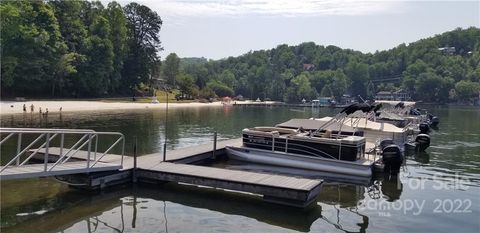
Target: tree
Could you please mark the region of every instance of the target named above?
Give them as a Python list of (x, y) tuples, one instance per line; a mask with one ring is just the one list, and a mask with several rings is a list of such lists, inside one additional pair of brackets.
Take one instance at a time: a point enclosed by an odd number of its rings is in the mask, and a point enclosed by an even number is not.
[(81, 49), (84, 45), (84, 41), (87, 37), (88, 33), (88, 25), (86, 26), (82, 18), (82, 14), (89, 11), (86, 7), (87, 5), (81, 1), (72, 1), (52, 0), (47, 3), (52, 6), (55, 16), (59, 23), (60, 31), (64, 41), (67, 46), (69, 51), (75, 53), (79, 53)]
[(310, 82), (309, 77), (307, 74), (303, 73), (294, 78), (292, 81), (292, 82), (296, 87), (297, 85), (297, 95), (299, 98), (306, 99), (310, 99), (313, 97), (315, 97), (315, 94)]
[(236, 85), (236, 81), (235, 76), (230, 70), (225, 70), (220, 74), (219, 81), (221, 82), (227, 86), (232, 89), (234, 89)]
[(193, 94), (194, 89), (199, 88), (195, 85), (193, 77), (191, 75), (183, 73), (180, 73), (178, 76), (177, 84), (182, 95), (183, 96), (187, 95), (185, 96), (191, 97)]
[(87, 54), (89, 59), (88, 62), (89, 69), (84, 71), (85, 76), (82, 77), (83, 81), (86, 82), (86, 86), (88, 86), (88, 90), (85, 90), (88, 95), (103, 95), (108, 93), (110, 82), (111, 73), (113, 72), (113, 58), (114, 56), (112, 43), (109, 38), (110, 36), (110, 25), (107, 19), (99, 15), (94, 17), (92, 25), (90, 27), (90, 38), (88, 38)]
[(428, 102), (445, 102), (448, 100), (449, 92), (453, 87), (453, 83), (454, 83), (453, 79), (447, 78), (443, 78), (430, 71), (420, 74), (418, 77), (415, 88), (417, 91), (419, 98), (420, 98)]
[(109, 86), (109, 91), (114, 92), (119, 88), (122, 75), (121, 74), (124, 65), (124, 61), (127, 55), (128, 46), (127, 43), (127, 28), (126, 19), (121, 5), (114, 1), (109, 3), (106, 10), (106, 14), (109, 20), (110, 28), (110, 40), (112, 44), (113, 48), (113, 70), (110, 75)]
[(159, 33), (162, 25), (162, 21), (159, 15), (146, 6), (135, 3), (130, 3), (124, 7), (124, 12), (127, 23), (128, 33), (128, 53), (124, 65), (122, 73), (122, 86), (124, 90), (132, 90), (137, 83), (146, 82), (151, 78), (152, 70), (159, 59), (157, 53), (163, 49), (159, 37)]
[(179, 68), (180, 60), (178, 56), (174, 53), (170, 53), (166, 58), (165, 62), (164, 63), (163, 73), (167, 80), (167, 83), (171, 85), (175, 86), (176, 82), (176, 76), (177, 76), (179, 72)]
[(330, 85), (331, 87), (332, 94), (335, 98), (337, 100), (341, 100), (341, 99), (344, 93), (345, 94), (349, 87), (349, 81), (347, 77), (341, 69), (335, 71), (333, 81)]
[(55, 70), (58, 63), (67, 49), (65, 43), (63, 43), (58, 22), (50, 5), (48, 5), (41, 1), (1, 1), (2, 27), (1, 51), (2, 61), (1, 67), (2, 85), (2, 94), (7, 93), (12, 94), (18, 91), (20, 95), (46, 95), (51, 86), (49, 85), (53, 80)]
[(207, 88), (213, 91), (217, 96), (222, 97), (228, 96), (232, 96), (234, 95), (234, 91), (232, 89), (225, 85), (217, 81), (213, 80), (212, 80), (208, 83), (207, 84)]
[(480, 83), (476, 82), (466, 81), (463, 80), (455, 84), (455, 89), (458, 96), (460, 100), (464, 101), (468, 101), (472, 98), (477, 97), (480, 93)]
[(51, 83), (52, 84), (51, 97), (55, 96), (56, 92), (55, 91), (58, 85), (61, 94), (63, 92), (63, 88), (68, 85), (65, 79), (65, 77), (72, 75), (77, 73), (77, 68), (75, 64), (80, 63), (85, 61), (85, 56), (72, 52), (70, 53), (64, 54), (56, 64), (54, 70), (53, 79)]
[(356, 96), (358, 95), (363, 97), (372, 98), (372, 96), (367, 96), (367, 92), (366, 85), (369, 79), (368, 65), (367, 65), (363, 63), (354, 62), (350, 62), (345, 68), (345, 73), (352, 82), (351, 87), (352, 94)]

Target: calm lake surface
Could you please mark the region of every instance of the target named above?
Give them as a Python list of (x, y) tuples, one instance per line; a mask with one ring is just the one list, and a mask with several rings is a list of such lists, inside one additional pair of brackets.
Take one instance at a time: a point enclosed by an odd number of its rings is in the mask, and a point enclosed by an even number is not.
[[(349, 177), (330, 177), (326, 174), (274, 169), (266, 166), (243, 164), (229, 160), (211, 165), (213, 166), (294, 174), (298, 176), (319, 177), (327, 180), (314, 206), (303, 210), (264, 203), (259, 197), (237, 193), (172, 184), (160, 185), (121, 186), (107, 189), (98, 194), (72, 189), (52, 178), (15, 181), (2, 181), (1, 186), (1, 232), (326, 232), (480, 232), (480, 108), (441, 107), (427, 106), (441, 121), (438, 130), (432, 132), (432, 144), (426, 153), (409, 156), (397, 180), (378, 177), (368, 180), (359, 180)], [(334, 115), (338, 110), (333, 109), (240, 107), (196, 108), (170, 109), (166, 137), (169, 150), (212, 141), (215, 130), (220, 140), (240, 137), (242, 128), (263, 125), (273, 125), (294, 118), (303, 118)], [(62, 114), (50, 113), (48, 120), (40, 122), (38, 116), (22, 115), (2, 116), (1, 127), (45, 127), (93, 129), (99, 131), (119, 131), (126, 135), (126, 153), (132, 155), (134, 137), (138, 138), (139, 155), (162, 151), (165, 134), (165, 110), (146, 110), (141, 111), (66, 113)]]

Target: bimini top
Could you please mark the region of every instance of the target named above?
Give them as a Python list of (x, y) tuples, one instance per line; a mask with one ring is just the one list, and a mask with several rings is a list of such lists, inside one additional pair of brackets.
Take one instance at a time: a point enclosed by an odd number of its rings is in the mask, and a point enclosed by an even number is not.
[(379, 117), (377, 118), (382, 119), (386, 119), (400, 121), (406, 120), (404, 118), (395, 113), (387, 112), (381, 112)]
[(377, 103), (380, 103), (388, 105), (395, 106), (399, 104), (399, 103), (403, 103), (404, 107), (414, 107), (416, 103), (417, 102), (409, 101), (395, 101), (379, 100), (374, 101)]
[[(324, 125), (328, 120), (310, 119), (295, 119), (295, 118), (280, 124), (277, 124), (276, 127), (286, 128), (293, 129), (297, 129), (301, 128), (308, 131), (308, 130), (312, 130), (313, 131), (318, 129)], [(321, 129), (322, 130), (339, 131), (341, 123), (336, 122), (332, 122), (334, 123), (330, 124), (326, 127)], [(343, 125), (341, 129), (342, 132), (354, 132), (354, 130), (351, 126)]]
[[(358, 120), (357, 124), (358, 130), (362, 130), (366, 129), (373, 130), (398, 133), (403, 133), (404, 131), (403, 129), (389, 123), (380, 122), (376, 122), (368, 120), (365, 118), (356, 119), (347, 117), (344, 122), (345, 126), (351, 125), (353, 122)], [(333, 119), (330, 117), (322, 117), (324, 118), (317, 119), (315, 120), (324, 122)], [(343, 126), (342, 129), (343, 131)]]

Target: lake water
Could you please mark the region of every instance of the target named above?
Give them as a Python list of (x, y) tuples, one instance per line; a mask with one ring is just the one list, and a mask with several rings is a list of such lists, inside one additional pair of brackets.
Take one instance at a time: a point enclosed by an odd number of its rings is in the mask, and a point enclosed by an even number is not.
[[(159, 185), (129, 185), (110, 188), (98, 193), (93, 193), (72, 189), (52, 178), (1, 182), (1, 232), (8, 232), (330, 232), (480, 232), (480, 110), (476, 108), (430, 107), (431, 112), (440, 117), (440, 128), (432, 133), (432, 144), (426, 153), (409, 156), (397, 180), (378, 177), (368, 180), (358, 180), (347, 177), (331, 177), (327, 174), (272, 169), (270, 172), (294, 174), (298, 176), (317, 177), (328, 179), (315, 205), (305, 209), (290, 208), (263, 202), (260, 197), (238, 193), (173, 184)], [(217, 130), (219, 139), (238, 138), (242, 128), (263, 125), (272, 125), (294, 118), (334, 115), (339, 110), (329, 109), (313, 110), (309, 108), (215, 107), (209, 108), (170, 109), (166, 137), (169, 150), (207, 142), (213, 140), (213, 132)], [(165, 110), (147, 110), (141, 111), (66, 113), (61, 115), (51, 112), (47, 120), (40, 121), (38, 116), (22, 115), (2, 116), (1, 127), (37, 127), (86, 128), (101, 131), (117, 131), (125, 133), (127, 154), (132, 155), (134, 137), (138, 138), (139, 155), (162, 151), (165, 134)], [(265, 171), (270, 167), (225, 161), (212, 166)]]

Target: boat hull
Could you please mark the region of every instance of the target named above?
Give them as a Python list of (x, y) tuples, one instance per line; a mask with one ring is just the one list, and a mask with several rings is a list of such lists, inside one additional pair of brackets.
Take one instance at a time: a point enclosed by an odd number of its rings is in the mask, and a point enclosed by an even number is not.
[(233, 159), (256, 163), (304, 169), (319, 171), (330, 172), (340, 174), (368, 177), (372, 176), (372, 169), (374, 165), (374, 161), (359, 163), (361, 162), (354, 162), (323, 158), (321, 157), (313, 157), (296, 154), (270, 151), (245, 147), (226, 147), (228, 157)]

